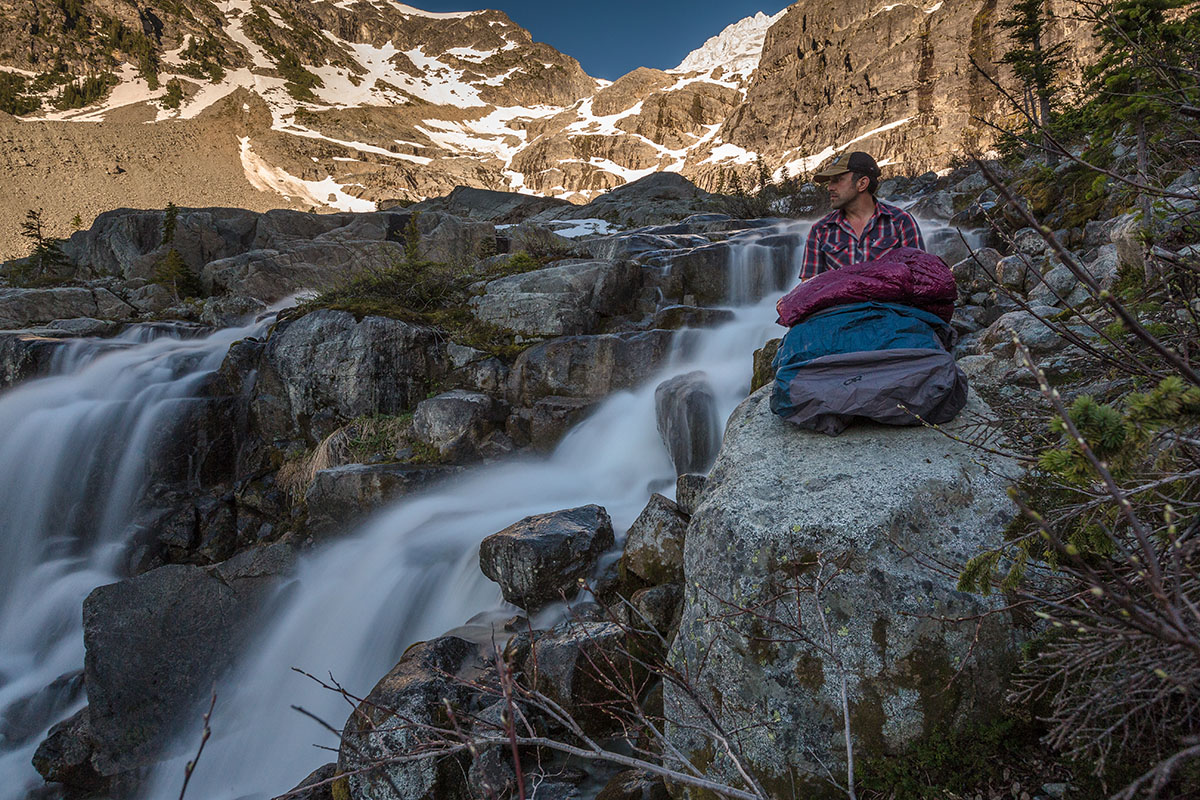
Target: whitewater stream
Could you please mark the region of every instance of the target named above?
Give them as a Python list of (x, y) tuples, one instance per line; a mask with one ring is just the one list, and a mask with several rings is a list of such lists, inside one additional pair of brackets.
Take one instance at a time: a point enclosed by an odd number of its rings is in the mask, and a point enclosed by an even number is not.
[[(671, 376), (702, 369), (715, 391), (722, 423), (747, 393), (754, 350), (778, 334), (773, 303), (798, 272), (798, 264), (780, 263), (780, 250), (755, 240), (784, 232), (800, 243), (810, 224), (792, 223), (737, 238), (729, 263), (733, 320), (717, 327), (676, 333), (667, 365), (636, 389), (610, 396), (547, 457), (519, 457), (473, 469), (456, 480), (395, 502), (361, 524), (355, 532), (303, 557), (272, 614), (219, 687), (210, 740), (187, 792), (201, 800), (259, 800), (285, 792), (335, 755), (314, 745), (337, 748), (337, 738), (290, 708), (297, 704), (339, 727), (351, 711), (344, 700), (290, 670), (294, 666), (321, 676), (331, 674), (352, 692), (365, 696), (412, 642), (430, 638), (504, 608), (498, 587), (478, 571), (478, 542), (527, 515), (595, 503), (608, 509), (620, 538), (654, 491), (674, 495), (674, 469), (656, 428), (654, 389)], [(264, 322), (191, 341), (134, 332), (122, 341), (79, 340), (63, 350), (55, 376), (34, 380), (0, 394), (0, 721), (0, 800), (19, 800), (40, 781), (29, 760), (50, 724), (67, 717), (86, 702), (75, 677), (84, 662), (80, 606), (93, 587), (120, 579), (132, 512), (153, 471), (152, 434), (169, 425), (174, 404), (188, 397), (220, 363), (233, 340), (263, 333)], [(184, 758), (166, 761), (148, 778), (144, 797), (154, 800), (179, 796)], [(200, 731), (199, 708), (180, 734), (180, 752), (192, 753)], [(54, 692), (41, 691), (65, 675)]]

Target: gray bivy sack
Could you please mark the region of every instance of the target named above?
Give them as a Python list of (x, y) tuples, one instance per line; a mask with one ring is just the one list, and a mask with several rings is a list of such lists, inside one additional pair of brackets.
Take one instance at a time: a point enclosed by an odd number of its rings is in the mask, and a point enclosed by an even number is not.
[(948, 324), (929, 312), (901, 304), (869, 302), (840, 306), (821, 312), (792, 327), (784, 338), (775, 359), (776, 378), (771, 399), (772, 411), (793, 424), (835, 436), (857, 419), (895, 425), (949, 422), (964, 407), (967, 397), (967, 379), (944, 344), (951, 334)]

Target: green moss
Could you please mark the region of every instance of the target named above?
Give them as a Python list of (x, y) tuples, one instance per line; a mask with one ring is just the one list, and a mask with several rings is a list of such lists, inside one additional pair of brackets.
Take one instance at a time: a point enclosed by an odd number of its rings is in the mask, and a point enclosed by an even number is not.
[(821, 659), (809, 653), (800, 655), (796, 660), (796, 665), (794, 669), (794, 674), (799, 685), (815, 692), (819, 691), (824, 684), (824, 665)]
[(1022, 755), (1031, 748), (1040, 748), (1037, 741), (1041, 731), (1031, 723), (1010, 719), (1002, 719), (991, 723), (968, 727), (956, 732), (939, 728), (929, 732), (903, 754), (867, 757), (860, 762), (860, 789), (898, 800), (921, 800), (946, 797), (1002, 782), (1006, 766), (1023, 762)]

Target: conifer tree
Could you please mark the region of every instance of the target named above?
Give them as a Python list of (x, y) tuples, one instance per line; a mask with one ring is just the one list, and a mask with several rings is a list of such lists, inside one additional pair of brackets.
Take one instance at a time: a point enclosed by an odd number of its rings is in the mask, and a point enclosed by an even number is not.
[(41, 211), (29, 209), (21, 226), (21, 235), (30, 240), (32, 246), (30, 255), (26, 260), (25, 275), (29, 278), (36, 279), (42, 277), (48, 269), (58, 266), (66, 266), (70, 264), (69, 258), (62, 252), (59, 240), (45, 235)]
[[(1094, 31), (1100, 45), (1100, 59), (1088, 74), (1097, 99), (1090, 105), (1095, 117), (1113, 129), (1130, 124), (1136, 136), (1137, 183), (1150, 186), (1150, 131), (1170, 120), (1180, 109), (1195, 105), (1200, 97), (1200, 85), (1193, 62), (1200, 51), (1200, 12), (1193, 0), (1111, 0), (1096, 13)], [(1138, 198), (1144, 224), (1149, 224), (1152, 212), (1152, 197), (1143, 191)]]
[(1045, 40), (1045, 24), (1047, 19), (1046, 0), (1019, 0), (1014, 4), (1010, 16), (1000, 19), (998, 26), (1008, 31), (1014, 47), (1001, 58), (1001, 62), (1009, 65), (1024, 86), (1030, 114), (1044, 130), (1043, 142), (1053, 164), (1058, 159), (1049, 148), (1049, 141), (1044, 129), (1052, 120), (1054, 102), (1061, 88), (1058, 84), (1058, 76), (1065, 62), (1066, 42), (1047, 47)]
[(164, 212), (162, 227), (161, 245), (169, 244), (173, 242), (177, 222), (178, 212), (177, 206), (172, 202), (168, 202)]
[(171, 248), (163, 259), (156, 267), (152, 277), (153, 281), (170, 289), (173, 295), (177, 301), (190, 297), (196, 297), (202, 294), (202, 288), (200, 282), (195, 274), (186, 263), (176, 248)]

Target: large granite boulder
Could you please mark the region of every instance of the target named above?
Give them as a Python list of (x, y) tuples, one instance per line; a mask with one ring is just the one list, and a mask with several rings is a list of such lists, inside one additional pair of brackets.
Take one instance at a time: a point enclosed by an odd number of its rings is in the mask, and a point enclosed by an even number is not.
[(369, 414), (396, 414), (415, 407), (446, 369), (443, 341), (435, 330), (388, 318), (369, 316), (358, 321), (348, 312), (319, 310), (278, 326), (270, 336), (261, 355), (251, 405), (259, 430), (269, 438), (316, 442), (350, 419)]
[(500, 585), (506, 600), (527, 610), (534, 610), (565, 596), (572, 597), (578, 589), (578, 582), (593, 570), (600, 556), (614, 546), (614, 533), (611, 520), (603, 507), (588, 505), (576, 508), (530, 516), (484, 539), (480, 547), (480, 568), (486, 576)]
[[(998, 712), (1015, 636), (996, 599), (957, 592), (954, 578), (927, 569), (922, 563), (960, 563), (999, 543), (1015, 511), (1005, 492), (1015, 465), (1002, 458), (972, 449), (931, 429), (857, 425), (835, 438), (804, 431), (778, 418), (769, 410), (769, 388), (750, 395), (731, 415), (719, 456), (688, 529), (684, 550), (685, 599), (682, 620), (669, 657), (679, 670), (697, 675), (697, 696), (716, 699), (712, 707), (726, 730), (738, 729), (743, 760), (772, 796), (826, 796), (825, 765), (837, 775), (845, 760), (840, 682), (844, 674), (857, 758), (899, 751), (925, 733)], [(671, 742), (712, 776), (730, 778), (730, 762), (689, 724), (705, 725), (686, 695), (668, 682), (665, 691), (666, 715), (684, 723), (670, 728)], [(985, 406), (974, 396), (958, 421), (945, 426), (953, 431)], [(799, 585), (799, 597), (777, 593)]]
[(117, 209), (100, 214), (88, 230), (75, 232), (61, 247), (78, 267), (80, 276), (119, 275), (125, 278), (150, 277), (155, 263), (163, 257), (169, 248), (175, 248), (188, 266), (197, 271), (209, 261), (228, 257), (251, 247), (260, 215), (255, 212), (233, 208), (178, 209), (173, 237), (168, 247), (163, 246), (164, 211), (160, 209), (149, 210)]
[(670, 331), (652, 330), (648, 331), (557, 338), (537, 345), (523, 352), (514, 364), (508, 377), (508, 396), (513, 405), (531, 406), (537, 399), (552, 396), (598, 399), (616, 390), (631, 388), (651, 375), (667, 358), (672, 335)]
[(385, 270), (404, 260), (404, 244), (391, 241), (368, 241), (352, 242), (324, 239), (287, 242), (278, 249), (271, 248), (255, 249), (206, 263), (199, 275), (206, 293), (214, 294), (229, 293), (249, 296), (267, 303), (274, 302), (303, 289), (319, 290), (334, 286), (364, 272)]
[(185, 565), (168, 565), (93, 591), (84, 602), (85, 683), (89, 702), (88, 725), (93, 747), (92, 764), (101, 775), (111, 776), (149, 765), (169, 741), (174, 725), (209, 693), (215, 679), (231, 662), (275, 579), (291, 570), (294, 556), (289, 546), (280, 544), (246, 552), (208, 569)]
[(132, 318), (136, 313), (135, 308), (105, 288), (65, 287), (48, 288), (18, 288), (0, 289), (0, 328), (6, 329), (21, 328), (62, 319), (80, 317), (123, 320)]
[(511, 192), (498, 191), (465, 186), (456, 186), (448, 195), (426, 200), (409, 207), (413, 212), (441, 211), (463, 218), (500, 224), (518, 223), (529, 217), (549, 209), (570, 207), (570, 203), (561, 199)]
[(488, 283), (483, 294), (471, 300), (471, 313), (478, 319), (527, 337), (549, 337), (592, 333), (603, 317), (617, 315), (628, 311), (636, 292), (640, 270), (632, 264), (612, 261), (568, 261), (542, 269), (506, 277)]

